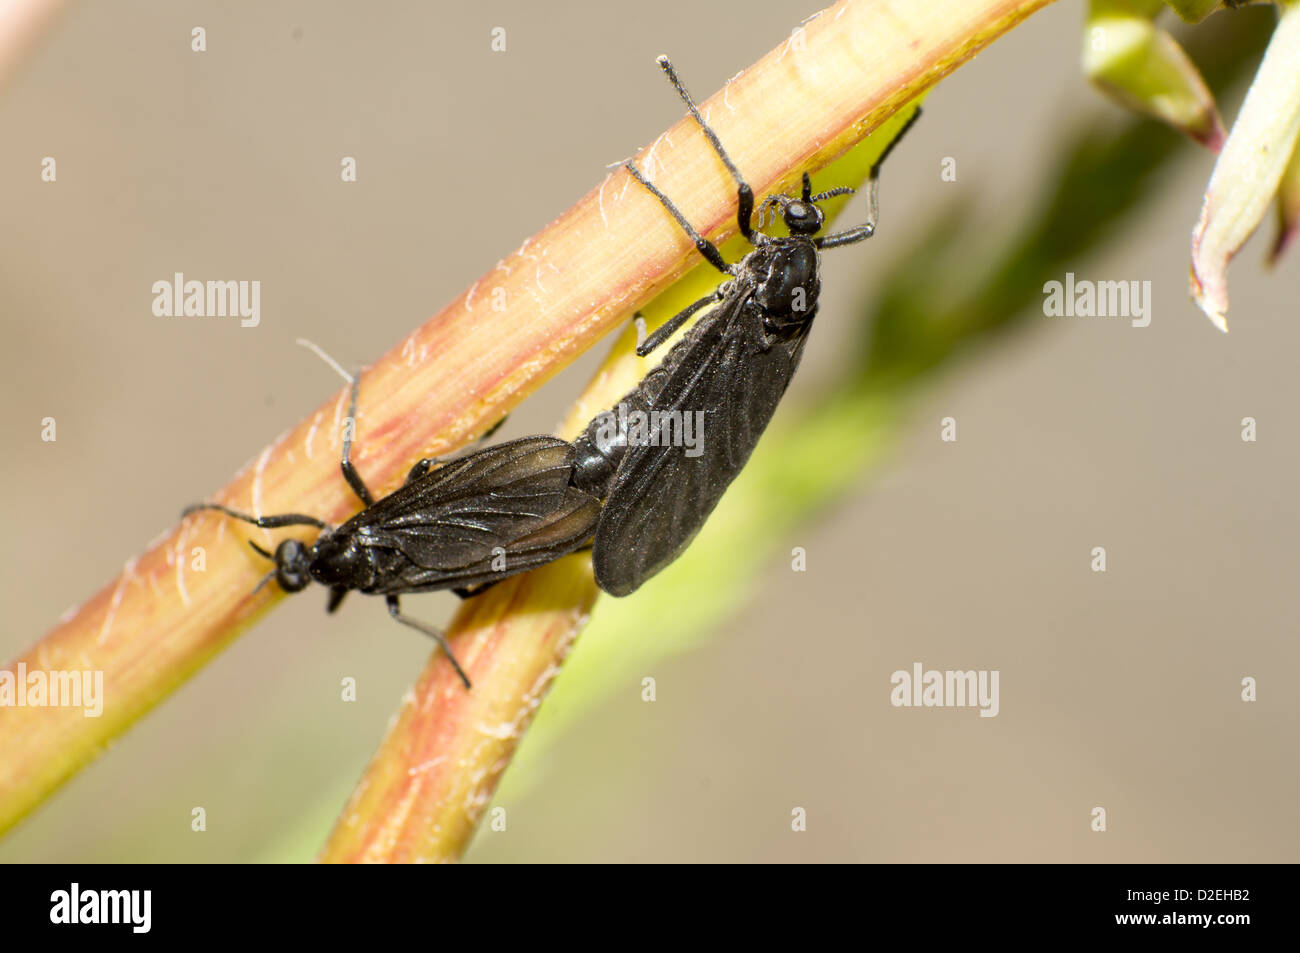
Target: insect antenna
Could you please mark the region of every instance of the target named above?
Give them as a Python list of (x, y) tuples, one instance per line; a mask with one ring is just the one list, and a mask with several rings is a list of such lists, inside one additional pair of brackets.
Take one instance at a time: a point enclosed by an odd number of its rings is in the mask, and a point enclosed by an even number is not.
[[(262, 578), (249, 595), (255, 595), (270, 581), (275, 577), (277, 570), (274, 568), (262, 577)], [(274, 561), (272, 554), (249, 539), (249, 546), (260, 555), (269, 560)]]
[(808, 197), (807, 201), (817, 203), (840, 196), (854, 194), (855, 190), (851, 187), (841, 186)]

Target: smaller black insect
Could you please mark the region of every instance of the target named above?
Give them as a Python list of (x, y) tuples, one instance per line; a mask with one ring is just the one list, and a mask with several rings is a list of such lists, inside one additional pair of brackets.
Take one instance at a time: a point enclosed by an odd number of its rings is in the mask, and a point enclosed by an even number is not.
[[(871, 167), (868, 186), (869, 218), (863, 225), (821, 236), (825, 218), (819, 202), (854, 191), (844, 186), (814, 195), (809, 175), (804, 173), (800, 197), (772, 194), (759, 207), (760, 229), (765, 214), (779, 212), (790, 234), (773, 237), (753, 228), (754, 194), (685, 89), (666, 56), (657, 61), (738, 186), (738, 230), (755, 248), (737, 263), (727, 264), (717, 247), (699, 234), (678, 208), (629, 160), (624, 167), (660, 202), (693, 241), (701, 256), (729, 279), (655, 330), (636, 350), (643, 357), (661, 345), (699, 311), (714, 304), (621, 403), (626, 410), (640, 412), (651, 420), (649, 436), (634, 443), (623, 430), (612, 438), (599, 417), (576, 439), (575, 487), (605, 500), (594, 537), (593, 562), (597, 583), (611, 595), (628, 595), (684, 551), (746, 462), (770, 420), (795, 371), (818, 306), (820, 250), (863, 241), (874, 233), (878, 210), (879, 167), (920, 113), (918, 109)], [(702, 413), (706, 435), (694, 454), (663, 434), (689, 413)]]
[[(181, 516), (210, 509), (266, 529), (300, 525), (317, 526), (322, 532), (311, 545), (287, 538), (271, 553), (249, 540), (252, 548), (275, 564), (256, 589), (274, 578), (285, 592), (298, 592), (314, 582), (330, 588), (328, 611), (334, 613), (350, 590), (384, 596), (391, 617), (436, 639), (467, 688), (471, 685), (440, 630), (401, 613), (399, 597), (403, 594), (450, 588), (463, 598), (477, 594), (497, 582), (580, 549), (589, 540), (600, 510), (599, 501), (569, 485), (574, 457), (571, 443), (549, 436), (526, 437), (466, 454), (443, 463), (426, 458), (413, 466), (403, 487), (376, 501), (350, 459), (351, 431), (349, 427), (344, 436), (340, 470), (365, 508), (338, 527), (299, 513), (255, 517), (212, 502), (187, 506)], [(359, 375), (353, 379), (349, 420), (355, 421)]]

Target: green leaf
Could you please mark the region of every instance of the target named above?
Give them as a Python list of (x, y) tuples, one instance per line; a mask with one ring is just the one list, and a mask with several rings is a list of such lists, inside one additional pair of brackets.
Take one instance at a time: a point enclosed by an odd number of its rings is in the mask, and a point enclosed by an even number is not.
[(1083, 41), (1083, 67), (1086, 75), (1102, 92), (1132, 111), (1159, 119), (1217, 152), (1225, 136), (1213, 96), (1193, 62), (1169, 34), (1155, 26), (1151, 19), (1150, 4), (1095, 0), (1090, 5)]

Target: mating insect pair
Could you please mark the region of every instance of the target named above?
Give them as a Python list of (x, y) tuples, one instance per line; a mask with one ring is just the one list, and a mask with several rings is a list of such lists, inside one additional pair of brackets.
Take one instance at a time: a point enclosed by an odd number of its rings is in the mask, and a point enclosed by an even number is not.
[[(662, 345), (696, 313), (714, 305), (620, 403), (624, 411), (642, 411), (653, 432), (634, 440), (623, 425), (612, 437), (605, 431), (609, 416), (600, 414), (573, 443), (547, 436), (529, 437), (473, 452), (438, 466), (427, 460), (415, 465), (404, 487), (376, 502), (350, 460), (351, 437), (344, 439), (341, 472), (366, 508), (338, 527), (302, 514), (255, 517), (215, 504), (198, 504), (184, 514), (209, 508), (264, 528), (312, 524), (323, 531), (311, 546), (287, 539), (271, 554), (251, 543), (276, 565), (270, 574), (285, 591), (298, 591), (314, 581), (330, 588), (329, 611), (334, 611), (349, 590), (385, 596), (392, 617), (435, 638), (468, 688), (469, 681), (438, 630), (400, 613), (400, 595), (446, 588), (468, 597), (509, 576), (590, 546), (597, 583), (611, 595), (627, 595), (675, 559), (689, 544), (750, 456), (796, 369), (818, 305), (820, 250), (862, 241), (875, 233), (879, 166), (920, 112), (913, 116), (872, 167), (868, 187), (869, 217), (863, 225), (824, 236), (821, 201), (853, 191), (844, 187), (815, 195), (805, 173), (800, 196), (770, 195), (758, 209), (778, 211), (791, 234), (773, 237), (753, 228), (754, 195), (666, 59), (658, 61), (737, 185), (739, 230), (755, 249), (732, 265), (629, 160), (624, 167), (672, 214), (705, 259), (728, 277), (717, 290), (686, 307), (637, 347), (642, 357)], [(708, 436), (697, 456), (660, 439), (661, 421), (698, 411), (705, 415)], [(354, 421), (358, 384), (354, 379), (351, 417)]]

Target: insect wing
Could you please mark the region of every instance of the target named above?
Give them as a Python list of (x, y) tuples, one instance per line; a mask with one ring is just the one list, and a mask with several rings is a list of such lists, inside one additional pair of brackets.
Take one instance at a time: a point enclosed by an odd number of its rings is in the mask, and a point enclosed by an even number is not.
[(589, 540), (601, 512), (600, 500), (570, 487), (565, 493), (564, 502), (537, 530), (515, 538), (501, 540), (489, 556), (455, 567), (421, 568), (408, 560), (397, 562), (367, 592), (393, 594), (451, 588), (470, 588), (486, 583), (492, 583), (547, 563), (577, 550)]
[(450, 571), (491, 559), (495, 550), (538, 549), (580, 530), (583, 514), (592, 505), (586, 495), (568, 488), (572, 464), (572, 445), (555, 437), (529, 437), (481, 450), (453, 460), (380, 500), (355, 518), (363, 524), (358, 529), (363, 544), (396, 550), (419, 569)]
[(691, 415), (703, 410), (703, 428), (694, 435), (696, 446), (655, 446), (653, 436), (664, 437), (664, 428), (650, 425), (651, 444), (630, 447), (619, 468), (595, 534), (593, 556), (596, 578), (602, 589), (615, 595), (627, 595), (673, 560), (689, 544), (747, 460), (771, 418), (797, 366), (810, 321), (764, 347), (760, 342), (762, 318), (748, 305), (747, 296), (724, 302), (690, 332), (694, 340), (677, 357), (676, 365), (646, 410)]

